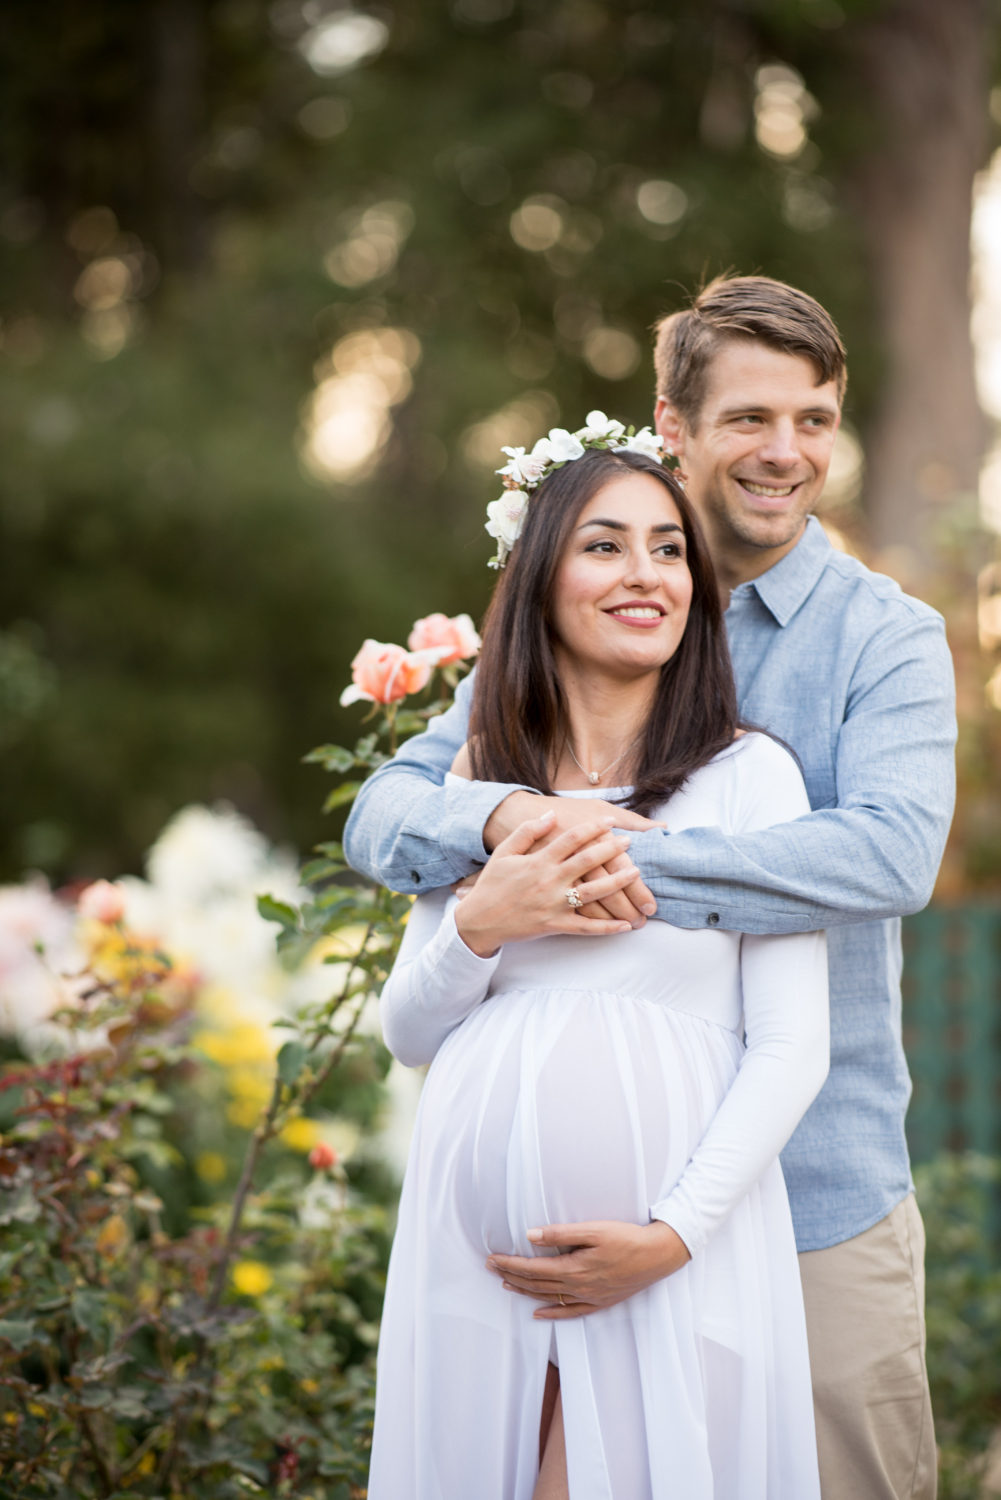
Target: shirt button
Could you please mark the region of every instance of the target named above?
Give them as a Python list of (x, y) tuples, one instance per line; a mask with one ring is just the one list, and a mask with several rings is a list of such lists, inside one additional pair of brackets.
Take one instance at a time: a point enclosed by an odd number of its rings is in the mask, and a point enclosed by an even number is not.
[(418, 871), (414, 870), (411, 870), (410, 875), (415, 884), (421, 883), (421, 877)]
[(719, 925), (720, 919), (719, 913), (714, 911), (709, 913), (707, 916), (707, 924), (711, 926), (715, 926)]

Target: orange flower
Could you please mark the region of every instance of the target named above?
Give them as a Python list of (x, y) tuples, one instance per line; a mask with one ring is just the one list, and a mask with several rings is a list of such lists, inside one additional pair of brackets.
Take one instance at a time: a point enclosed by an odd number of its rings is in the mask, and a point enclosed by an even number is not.
[(308, 1161), (313, 1170), (328, 1170), (337, 1164), (338, 1158), (336, 1150), (324, 1141), (316, 1144), (309, 1153)]
[(438, 665), (442, 666), (475, 656), (480, 648), (481, 642), (468, 613), (450, 618), (439, 611), (416, 621), (408, 639), (408, 646), (412, 652), (428, 648), (438, 648), (446, 653), (439, 657)]
[(396, 701), (423, 688), (429, 679), (432, 668), (441, 658), (442, 650), (437, 647), (409, 652), (399, 645), (367, 639), (352, 662), (352, 683), (341, 695), (340, 702), (343, 707), (362, 700), (385, 704)]

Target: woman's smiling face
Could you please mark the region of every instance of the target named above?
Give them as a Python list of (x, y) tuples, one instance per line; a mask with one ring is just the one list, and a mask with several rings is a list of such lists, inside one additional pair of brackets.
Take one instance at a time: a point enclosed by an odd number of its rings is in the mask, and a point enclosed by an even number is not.
[(551, 616), (554, 650), (561, 667), (619, 678), (633, 678), (657, 671), (677, 650), (687, 622), (692, 590), (681, 515), (666, 485), (650, 474), (635, 472), (611, 479), (584, 507), (570, 535), (557, 572)]

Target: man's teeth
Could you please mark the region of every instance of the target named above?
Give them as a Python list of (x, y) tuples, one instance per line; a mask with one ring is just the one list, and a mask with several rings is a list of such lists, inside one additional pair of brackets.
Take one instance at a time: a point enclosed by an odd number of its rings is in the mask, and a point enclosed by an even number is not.
[(744, 488), (753, 494), (771, 498), (781, 498), (790, 495), (795, 487), (791, 485), (783, 487), (768, 486), (742, 479), (741, 483)]
[(618, 608), (613, 612), (618, 615), (643, 619), (654, 618), (659, 618), (662, 612), (658, 609), (650, 607), (624, 607)]

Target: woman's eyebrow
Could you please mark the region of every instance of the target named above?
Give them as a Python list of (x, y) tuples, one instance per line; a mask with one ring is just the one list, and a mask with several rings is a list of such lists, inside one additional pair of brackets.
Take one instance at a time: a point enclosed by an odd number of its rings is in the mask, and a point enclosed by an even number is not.
[[(605, 528), (623, 532), (629, 529), (626, 523), (612, 519), (594, 518), (582, 524), (578, 529), (582, 530), (592, 526)], [(683, 528), (678, 523), (670, 522), (666, 522), (650, 527), (651, 533), (682, 532)]]

